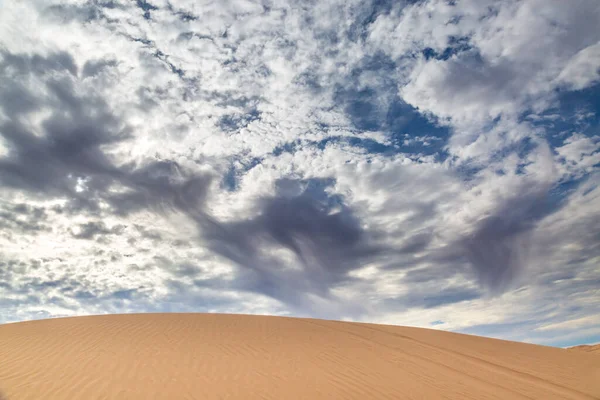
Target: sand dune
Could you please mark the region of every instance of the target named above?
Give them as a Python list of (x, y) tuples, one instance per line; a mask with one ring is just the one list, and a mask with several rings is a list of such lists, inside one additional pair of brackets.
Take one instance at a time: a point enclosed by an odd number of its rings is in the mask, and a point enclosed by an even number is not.
[(570, 346), (569, 350), (582, 351), (595, 354), (600, 355), (600, 344), (596, 344), (594, 345), (582, 345), (571, 347)]
[(4, 400), (43, 399), (488, 399), (600, 399), (600, 363), (597, 355), (559, 349), (424, 329), (291, 318), (210, 314), (137, 314), (67, 318), (0, 325), (0, 389)]

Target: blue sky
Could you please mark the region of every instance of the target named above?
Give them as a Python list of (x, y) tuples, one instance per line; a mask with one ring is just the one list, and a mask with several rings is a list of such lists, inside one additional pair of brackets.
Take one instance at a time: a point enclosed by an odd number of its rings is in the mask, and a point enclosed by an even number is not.
[(139, 312), (222, 312), (302, 316), (426, 327), (559, 346), (600, 341), (600, 27), (600, 4), (595, 0), (417, 1), (166, 1), (29, 0), (1, 4), (0, 22), (0, 322), (75, 315)]

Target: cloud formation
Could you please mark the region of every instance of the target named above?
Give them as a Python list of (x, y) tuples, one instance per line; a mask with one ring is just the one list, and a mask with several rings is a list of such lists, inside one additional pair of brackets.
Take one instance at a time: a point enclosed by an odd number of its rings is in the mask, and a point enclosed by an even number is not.
[[(600, 312), (596, 287), (600, 279), (598, 169), (600, 165), (599, 104), (600, 6), (594, 0), (560, 1), (331, 1), (307, 3), (235, 0), (217, 3), (190, 1), (39, 1), (5, 4), (0, 23), (0, 322), (50, 316), (132, 311), (204, 311), (285, 314), (427, 326), (543, 343), (586, 340), (600, 334), (591, 316)], [(560, 293), (565, 303), (549, 301)]]

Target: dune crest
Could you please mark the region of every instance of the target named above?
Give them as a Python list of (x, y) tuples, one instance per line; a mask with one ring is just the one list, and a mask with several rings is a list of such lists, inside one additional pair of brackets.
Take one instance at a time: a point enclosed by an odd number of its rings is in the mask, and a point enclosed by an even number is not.
[(581, 351), (595, 354), (600, 355), (600, 344), (597, 344), (593, 345), (582, 345), (570, 347), (569, 350)]
[(596, 355), (553, 348), (425, 329), (391, 326), (277, 317), (213, 314), (131, 314), (53, 319), (0, 325), (0, 394), (1, 400), (47, 399), (385, 399), (596, 399), (600, 397), (600, 364)]

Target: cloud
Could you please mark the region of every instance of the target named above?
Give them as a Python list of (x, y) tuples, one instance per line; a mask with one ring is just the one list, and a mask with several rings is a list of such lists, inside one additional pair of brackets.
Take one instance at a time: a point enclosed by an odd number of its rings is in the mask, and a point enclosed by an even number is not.
[[(441, 320), (440, 329), (463, 330), (515, 339), (548, 341), (548, 331), (534, 329), (597, 314), (598, 205), (597, 91), (598, 6), (593, 0), (579, 0), (567, 6), (561, 1), (322, 1), (308, 6), (290, 2), (267, 3), (241, 0), (208, 4), (181, 0), (173, 1), (104, 2), (100, 1), (14, 2), (4, 7), (0, 22), (0, 262), (5, 263), (0, 286), (2, 321), (89, 313), (148, 311), (205, 311), (273, 313), (428, 326)], [(573, 334), (567, 327), (555, 331), (566, 337)], [(557, 293), (567, 300), (559, 304), (551, 300)]]
[[(421, 57), (410, 72), (409, 83), (399, 89), (407, 102), (422, 110), (451, 121), (464, 129), (475, 128), (498, 116), (511, 117), (530, 108), (538, 110), (547, 106), (553, 99), (552, 91), (560, 83), (562, 71), (580, 65), (583, 69), (588, 57), (592, 58), (600, 36), (594, 24), (599, 12), (596, 2), (583, 0), (567, 7), (562, 2), (532, 2), (524, 3), (508, 1), (500, 3), (462, 1), (453, 6), (437, 2), (427, 2), (411, 6), (403, 17), (420, 26), (415, 29), (425, 40), (410, 44), (414, 52), (428, 48), (441, 51), (454, 47), (453, 40), (464, 38), (467, 45), (447, 59), (428, 59)], [(593, 83), (595, 71), (582, 71), (581, 88)], [(429, 23), (432, 19), (440, 24)], [(416, 37), (415, 31), (408, 36)], [(410, 25), (400, 24), (404, 28)], [(439, 3), (433, 8), (432, 3)]]
[[(134, 164), (116, 165), (104, 148), (129, 139), (129, 129), (115, 114), (101, 97), (92, 95), (79, 95), (72, 58), (62, 53), (48, 57), (5, 54), (1, 68), (5, 77), (11, 77), (20, 83), (29, 79), (36, 80), (46, 89), (45, 101), (36, 108), (26, 107), (17, 110), (14, 105), (1, 104), (10, 119), (2, 124), (2, 135), (11, 150), (10, 155), (0, 160), (0, 174), (6, 186), (31, 192), (66, 196), (71, 202), (71, 206), (98, 210), (100, 201), (104, 200), (112, 206), (115, 212), (122, 214), (148, 207), (194, 207), (201, 198), (210, 180), (204, 177), (186, 177), (176, 162), (155, 160), (140, 166)], [(33, 129), (28, 122), (34, 112), (50, 114)], [(34, 96), (21, 86), (21, 91), (9, 90), (18, 105), (19, 100)], [(37, 65), (52, 65), (59, 76), (46, 77), (47, 69), (39, 69)], [(130, 190), (113, 194), (109, 191), (113, 185), (121, 185)], [(65, 67), (65, 60), (72, 60)]]
[[(48, 58), (40, 56), (29, 57), (20, 55), (4, 54), (1, 66), (2, 76), (21, 86), (18, 91), (9, 89), (17, 104), (23, 99), (35, 96), (23, 85), (27, 79), (41, 79), (46, 97), (37, 96), (40, 104), (35, 107), (28, 105), (18, 109), (14, 105), (1, 104), (10, 119), (2, 123), (2, 135), (11, 150), (9, 156), (2, 159), (0, 163), (0, 170), (5, 186), (42, 192), (68, 193), (75, 194), (76, 190), (74, 182), (77, 178), (72, 174), (106, 176), (116, 175), (117, 171), (100, 147), (123, 139), (126, 133), (101, 99), (90, 97), (76, 96), (72, 65), (64, 66), (60, 60), (71, 60), (66, 54), (53, 55)], [(40, 123), (38, 129), (30, 129), (28, 118), (33, 112), (42, 112), (47, 107), (56, 111)], [(52, 65), (58, 76), (48, 76), (47, 69), (39, 69), (35, 66), (42, 64)]]
[(587, 137), (583, 135), (575, 133), (564, 141), (563, 146), (556, 148), (556, 151), (564, 163), (565, 174), (571, 175), (574, 177), (580, 177), (585, 174), (593, 172), (595, 168), (600, 162), (600, 136)]
[(535, 330), (541, 331), (554, 330), (558, 330), (568, 328), (572, 329), (575, 328), (580, 328), (589, 325), (596, 325), (600, 322), (598, 317), (591, 316), (585, 317), (552, 324), (540, 326)]
[(15, 233), (26, 234), (34, 234), (39, 231), (48, 231), (52, 228), (45, 224), (48, 217), (45, 208), (33, 207), (22, 203), (20, 204), (6, 204), (0, 207), (0, 225), (7, 234)]
[(279, 191), (272, 197), (261, 199), (257, 216), (239, 221), (231, 221), (224, 223), (212, 220), (201, 220), (200, 224), (205, 238), (210, 244), (212, 250), (231, 260), (243, 268), (234, 287), (266, 294), (293, 307), (315, 309), (305, 302), (311, 294), (327, 299), (332, 297), (330, 290), (333, 286), (349, 278), (347, 273), (360, 267), (381, 250), (369, 243), (368, 237), (350, 210), (343, 207), (336, 211), (329, 202), (333, 201), (318, 185), (313, 189), (309, 188), (314, 181), (305, 182), (299, 181), (279, 180)]
[(122, 233), (124, 227), (121, 225), (117, 225), (111, 228), (107, 228), (104, 223), (100, 222), (88, 222), (79, 226), (76, 233), (72, 234), (74, 238), (81, 239), (92, 239), (98, 236), (118, 234)]
[(81, 72), (81, 77), (85, 79), (85, 78), (90, 77), (94, 77), (98, 75), (108, 68), (115, 67), (117, 64), (116, 60), (98, 60), (96, 61), (92, 60), (88, 60), (84, 65)]

